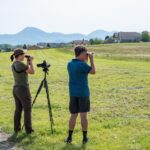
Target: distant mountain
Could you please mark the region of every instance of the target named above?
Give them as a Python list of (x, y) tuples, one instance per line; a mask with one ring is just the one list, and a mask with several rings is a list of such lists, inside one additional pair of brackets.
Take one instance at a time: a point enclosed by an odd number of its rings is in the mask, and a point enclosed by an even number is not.
[(70, 42), (74, 40), (83, 40), (81, 39), (89, 40), (91, 38), (98, 38), (103, 39), (108, 35), (112, 35), (113, 33), (114, 32), (109, 32), (102, 30), (97, 30), (87, 35), (82, 34), (78, 33), (69, 34), (65, 34), (57, 32), (49, 33), (43, 31), (37, 28), (31, 27), (27, 27), (20, 32), (16, 34), (6, 34), (0, 35), (0, 44), (11, 44), (15, 45), (20, 44), (35, 44), (41, 42), (58, 43), (62, 42), (65, 43)]
[(97, 30), (93, 32), (92, 32), (89, 34), (87, 36), (88, 39), (93, 38), (97, 38), (106, 39), (104, 38), (108, 35), (109, 36), (113, 35), (114, 32), (108, 32), (104, 30)]

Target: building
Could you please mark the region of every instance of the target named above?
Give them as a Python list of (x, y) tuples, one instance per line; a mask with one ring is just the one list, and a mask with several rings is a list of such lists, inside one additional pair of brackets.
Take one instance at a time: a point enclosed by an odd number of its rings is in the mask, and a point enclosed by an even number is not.
[(117, 32), (119, 33), (114, 33), (113, 37), (115, 41), (115, 42), (119, 43), (124, 42), (140, 42), (141, 40), (141, 34), (136, 32)]
[(84, 40), (75, 40), (70, 43), (71, 45), (72, 43), (72, 47), (78, 46), (79, 45), (83, 45), (84, 46), (88, 44), (89, 42), (90, 41), (86, 40), (82, 39)]
[(35, 45), (28, 45), (28, 50), (32, 50), (43, 49), (44, 47), (43, 46)]

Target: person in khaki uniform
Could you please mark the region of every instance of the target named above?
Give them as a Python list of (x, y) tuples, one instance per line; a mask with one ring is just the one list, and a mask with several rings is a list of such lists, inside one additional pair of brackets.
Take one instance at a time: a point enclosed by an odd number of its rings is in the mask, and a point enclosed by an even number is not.
[[(31, 97), (28, 80), (28, 74), (34, 74), (34, 69), (31, 57), (28, 59), (27, 60), (27, 64), (24, 64), (23, 62), (25, 57), (26, 57), (23, 50), (21, 49), (16, 49), (10, 58), (13, 63), (11, 67), (13, 72), (14, 80), (13, 95), (15, 100), (15, 104), (14, 121), (14, 129), (15, 133), (18, 133), (21, 129), (21, 118), (22, 110), (24, 110), (24, 121), (26, 133), (29, 134), (33, 132), (31, 120)], [(15, 59), (14, 63), (13, 61), (15, 57)]]

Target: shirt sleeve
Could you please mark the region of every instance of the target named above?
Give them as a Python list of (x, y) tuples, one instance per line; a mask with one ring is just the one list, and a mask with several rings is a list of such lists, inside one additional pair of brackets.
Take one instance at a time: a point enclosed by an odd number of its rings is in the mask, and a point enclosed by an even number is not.
[(91, 67), (86, 63), (82, 63), (82, 64), (81, 68), (82, 72), (87, 74), (91, 71)]
[(25, 64), (21, 62), (15, 65), (15, 67), (16, 71), (22, 73), (20, 72), (25, 72), (28, 68), (29, 67)]

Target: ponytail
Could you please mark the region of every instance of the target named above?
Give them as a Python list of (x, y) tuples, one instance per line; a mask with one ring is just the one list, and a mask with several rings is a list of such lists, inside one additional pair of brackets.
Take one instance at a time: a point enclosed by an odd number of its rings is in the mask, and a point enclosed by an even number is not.
[(13, 63), (14, 58), (14, 54), (13, 53), (10, 57), (10, 58)]

